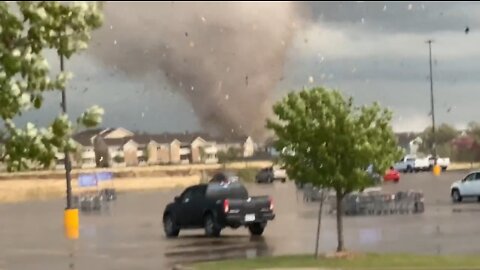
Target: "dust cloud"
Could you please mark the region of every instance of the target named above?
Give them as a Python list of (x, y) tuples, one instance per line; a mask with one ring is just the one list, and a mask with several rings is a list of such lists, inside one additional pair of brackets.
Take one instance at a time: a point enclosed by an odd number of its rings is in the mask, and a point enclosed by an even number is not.
[(282, 79), (287, 52), (295, 32), (304, 22), (305, 12), (300, 5), (289, 2), (229, 2), (225, 3), (171, 2), (153, 3), (141, 2), (107, 2), (104, 7), (105, 17), (104, 27), (94, 33), (92, 45), (89, 51), (98, 60), (107, 66), (122, 72), (129, 77), (141, 80), (147, 75), (167, 79), (173, 90), (179, 93), (190, 102), (204, 129), (211, 132), (224, 135), (235, 134), (250, 135), (261, 138), (265, 133), (265, 119), (271, 110), (272, 94), (278, 82)]

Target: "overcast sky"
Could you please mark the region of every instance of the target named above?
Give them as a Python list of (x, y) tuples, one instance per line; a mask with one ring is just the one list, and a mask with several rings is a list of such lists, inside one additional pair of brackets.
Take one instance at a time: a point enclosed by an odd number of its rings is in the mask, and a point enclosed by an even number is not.
[[(413, 2), (377, 2), (373, 3), (355, 2), (342, 3), (338, 2), (326, 3), (321, 2), (304, 4), (313, 12), (314, 22), (296, 34), (294, 44), (289, 50), (284, 79), (277, 87), (274, 94), (277, 98), (293, 89), (298, 89), (305, 85), (323, 85), (339, 89), (348, 95), (352, 95), (357, 103), (362, 104), (378, 101), (395, 112), (394, 127), (397, 131), (412, 131), (423, 130), (430, 122), (428, 47), (425, 40), (433, 38), (433, 62), (435, 99), (437, 123), (446, 122), (463, 128), (469, 121), (480, 120), (479, 98), (480, 74), (480, 4), (464, 2), (447, 3)], [(68, 106), (72, 116), (78, 114), (93, 103), (103, 106), (106, 112), (103, 126), (121, 126), (134, 130), (143, 130), (153, 132), (199, 130), (198, 121), (189, 104), (166, 83), (158, 85), (156, 79), (130, 80), (114, 69), (105, 68), (87, 53), (82, 53), (65, 64), (75, 75), (68, 92)], [(43, 123), (59, 111), (60, 93), (51, 93), (47, 99), (45, 109), (25, 114), (18, 122), (22, 123), (28, 121)], [(51, 66), (59, 65), (55, 58), (50, 56)], [(464, 30), (468, 25), (470, 31), (467, 35)]]

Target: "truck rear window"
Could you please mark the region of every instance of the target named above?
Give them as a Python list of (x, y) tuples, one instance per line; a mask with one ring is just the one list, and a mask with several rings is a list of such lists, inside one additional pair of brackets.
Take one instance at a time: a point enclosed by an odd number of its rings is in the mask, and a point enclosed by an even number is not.
[(248, 199), (248, 192), (242, 184), (238, 182), (233, 183), (224, 184), (218, 183), (212, 183), (208, 184), (206, 193), (206, 197), (217, 199)]

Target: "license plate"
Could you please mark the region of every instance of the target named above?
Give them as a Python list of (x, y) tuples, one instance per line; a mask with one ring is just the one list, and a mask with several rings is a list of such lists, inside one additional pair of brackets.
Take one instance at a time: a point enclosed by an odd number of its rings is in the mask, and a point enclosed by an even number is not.
[(255, 214), (249, 214), (245, 215), (245, 222), (248, 222), (255, 221)]

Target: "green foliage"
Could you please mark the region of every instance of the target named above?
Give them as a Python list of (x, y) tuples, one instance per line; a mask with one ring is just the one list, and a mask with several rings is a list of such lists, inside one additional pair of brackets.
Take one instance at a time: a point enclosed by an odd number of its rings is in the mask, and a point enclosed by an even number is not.
[(356, 190), (362, 190), (374, 183), (366, 170), (371, 163), (374, 169), (382, 173), (390, 166), (401, 157), (402, 152), (398, 146), (396, 138), (390, 125), (392, 114), (389, 110), (383, 109), (376, 103), (370, 106), (355, 107), (352, 98), (345, 99), (340, 92), (321, 88), (313, 88), (291, 93), (273, 106), (273, 111), (279, 120), (267, 120), (267, 127), (274, 131), (277, 138), (274, 144), (276, 149), (280, 151), (280, 160), (284, 165), (290, 179), (294, 179), (298, 182), (309, 183), (322, 188), (332, 189), (336, 192), (338, 244), (337, 251), (344, 251), (342, 212), (342, 201), (345, 195)]
[(123, 163), (124, 161), (124, 157), (120, 156), (121, 155), (117, 155), (113, 158), (114, 162), (119, 163)]
[(217, 156), (220, 163), (224, 163), (234, 161), (241, 157), (241, 150), (236, 148), (230, 148), (225, 152), (226, 151), (221, 151), (217, 152)]
[(267, 120), (267, 127), (275, 132), (276, 136), (275, 147), (280, 150), (280, 158), (285, 165), (289, 177), (301, 182), (310, 182), (314, 185), (333, 189), (342, 197), (350, 192), (364, 188), (371, 184), (371, 180), (365, 170), (371, 163), (378, 172), (382, 172), (401, 157), (401, 151), (397, 145), (395, 136), (390, 125), (392, 113), (376, 104), (359, 107), (354, 106), (352, 98), (346, 99), (337, 91), (330, 91), (323, 88), (315, 88), (292, 93), (272, 107), (279, 120)]
[[(437, 153), (440, 146), (450, 144), (452, 140), (458, 136), (459, 132), (452, 126), (444, 123), (437, 127), (435, 132), (436, 137)], [(422, 143), (419, 148), (419, 151), (423, 153), (430, 153), (432, 148), (433, 142), (433, 133), (431, 125), (421, 133)]]
[[(59, 55), (68, 59), (75, 53), (86, 48), (89, 40), (91, 31), (101, 26), (102, 18), (99, 3), (21, 2), (15, 3), (0, 2), (0, 116), (5, 126), (5, 133), (1, 139), (5, 140), (0, 161), (6, 162), (9, 171), (26, 169), (29, 162), (47, 166), (54, 160), (55, 152), (73, 151), (75, 147), (74, 143), (69, 138), (74, 128), (67, 116), (57, 116), (47, 128), (39, 129), (30, 123), (24, 129), (16, 127), (11, 119), (22, 115), (27, 110), (41, 108), (45, 91), (61, 90), (65, 89), (67, 81), (73, 76), (66, 71), (56, 75), (51, 74), (49, 65), (44, 55), (46, 50), (54, 50)], [(77, 120), (79, 126), (91, 127), (97, 125), (101, 120), (104, 111), (96, 105), (81, 115)]]

